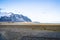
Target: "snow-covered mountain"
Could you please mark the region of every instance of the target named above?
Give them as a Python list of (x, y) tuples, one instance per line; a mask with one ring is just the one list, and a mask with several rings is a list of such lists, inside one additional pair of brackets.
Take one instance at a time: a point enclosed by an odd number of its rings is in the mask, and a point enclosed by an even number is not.
[[(32, 22), (32, 20), (25, 16), (24, 17), (21, 13), (20, 15), (18, 14), (11, 13), (11, 15), (7, 16), (1, 16), (0, 18), (0, 22)], [(7, 14), (6, 13), (6, 15), (7, 15)]]

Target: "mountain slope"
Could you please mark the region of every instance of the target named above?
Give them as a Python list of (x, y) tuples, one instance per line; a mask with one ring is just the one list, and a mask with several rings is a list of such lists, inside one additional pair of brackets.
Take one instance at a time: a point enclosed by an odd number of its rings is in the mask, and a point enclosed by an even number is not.
[(11, 13), (12, 14), (8, 16), (10, 17), (6, 16), (2, 16), (0, 19), (0, 22), (32, 22), (31, 19), (30, 19), (27, 17), (22, 15)]

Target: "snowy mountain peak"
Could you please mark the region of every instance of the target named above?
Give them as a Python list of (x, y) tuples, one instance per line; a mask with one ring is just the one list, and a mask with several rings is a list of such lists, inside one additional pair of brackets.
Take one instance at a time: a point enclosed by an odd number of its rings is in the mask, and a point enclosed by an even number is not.
[[(27, 18), (29, 17), (24, 16), (21, 14), (22, 15), (11, 13), (10, 12), (11, 16), (10, 14), (8, 18), (8, 16), (3, 16), (0, 18), (0, 22), (32, 22), (31, 19)], [(6, 13), (6, 15), (7, 15), (7, 14)]]

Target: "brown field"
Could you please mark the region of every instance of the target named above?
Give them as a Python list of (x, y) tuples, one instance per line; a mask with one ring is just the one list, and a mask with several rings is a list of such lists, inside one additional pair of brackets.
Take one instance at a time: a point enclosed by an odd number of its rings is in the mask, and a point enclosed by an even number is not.
[(2, 36), (4, 38), (8, 40), (26, 40), (24, 39), (29, 40), (60, 40), (60, 24), (59, 23), (55, 24), (57, 23), (34, 23), (28, 22), (30, 23), (24, 22), (26, 23), (22, 22), (0, 22), (0, 33)]
[(60, 31), (60, 23), (43, 23), (37, 24), (39, 23), (35, 23), (27, 22), (29, 23), (25, 22), (26, 23), (22, 22), (13, 22), (15, 23), (7, 22), (0, 22), (0, 28), (22, 28), (35, 30), (41, 30), (54, 31)]

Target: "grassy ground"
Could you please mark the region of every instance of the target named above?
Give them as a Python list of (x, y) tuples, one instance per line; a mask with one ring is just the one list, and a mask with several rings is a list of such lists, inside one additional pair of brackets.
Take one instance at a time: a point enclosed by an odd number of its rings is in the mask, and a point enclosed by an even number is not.
[[(60, 40), (60, 24), (57, 24), (55, 25), (55, 24), (51, 25), (51, 24), (38, 24), (38, 25), (35, 25), (35, 24), (30, 24), (30, 25), (28, 24), (28, 25), (26, 24), (26, 25), (22, 25), (20, 23), (18, 23), (15, 25), (16, 24), (8, 25), (5, 23), (3, 25), (0, 25), (0, 33), (2, 35), (2, 37), (0, 37), (0, 38), (2, 38), (7, 40)], [(23, 23), (22, 24), (23, 24)], [(6, 24), (6, 25), (5, 24)], [(17, 25), (18, 24), (18, 25)], [(19, 24), (20, 24), (20, 25)]]

